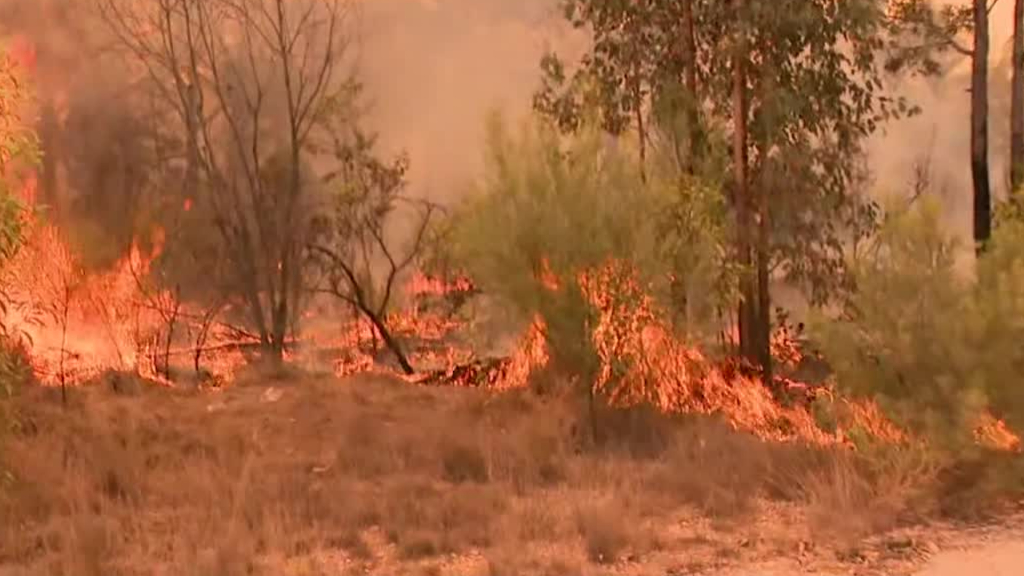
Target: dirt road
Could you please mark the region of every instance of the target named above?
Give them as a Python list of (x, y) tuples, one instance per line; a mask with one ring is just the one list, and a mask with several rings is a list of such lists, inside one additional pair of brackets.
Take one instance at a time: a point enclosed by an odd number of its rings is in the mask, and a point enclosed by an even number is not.
[(1024, 533), (1014, 533), (1007, 535), (1000, 535), (976, 542), (965, 548), (949, 550), (940, 553), (931, 559), (927, 567), (918, 573), (919, 576), (969, 576), (975, 574), (989, 576), (1017, 576), (1024, 573)]

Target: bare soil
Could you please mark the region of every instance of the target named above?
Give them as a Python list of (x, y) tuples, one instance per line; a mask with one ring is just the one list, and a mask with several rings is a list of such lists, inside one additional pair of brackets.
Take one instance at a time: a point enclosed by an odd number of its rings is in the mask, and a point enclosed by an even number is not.
[(974, 558), (950, 551), (974, 541), (992, 543), (981, 553), (1012, 563), (1021, 550), (991, 534), (1010, 534), (936, 523), (916, 513), (929, 498), (918, 489), (925, 471), (904, 463), (868, 474), (847, 450), (766, 443), (707, 418), (668, 419), (645, 411), (598, 411), (596, 424), (582, 404), (567, 397), (538, 397), (526, 390), (496, 395), (474, 390), (416, 387), (387, 376), (366, 375), (345, 380), (305, 375), (285, 380), (254, 379), (219, 393), (174, 391), (146, 385), (127, 394), (99, 385), (74, 390), (67, 408), (56, 391), (33, 388), (16, 401), (17, 427), (5, 440), (0, 464), (6, 471), (0, 490), (0, 576), (59, 575), (308, 576), (338, 574), (502, 576), (506, 575), (875, 574), (949, 575)]

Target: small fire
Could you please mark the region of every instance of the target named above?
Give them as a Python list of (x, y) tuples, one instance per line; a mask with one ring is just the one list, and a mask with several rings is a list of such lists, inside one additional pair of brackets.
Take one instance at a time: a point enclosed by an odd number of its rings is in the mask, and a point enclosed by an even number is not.
[(539, 270), (536, 271), (536, 277), (541, 283), (543, 287), (551, 291), (556, 292), (561, 289), (561, 284), (558, 277), (551, 268), (549, 258), (545, 257), (541, 259)]
[(139, 290), (136, 279), (148, 273), (150, 264), (159, 252), (159, 247), (145, 255), (136, 242), (127, 255), (108, 272), (88, 275), (55, 226), (36, 223), (25, 244), (5, 271), (11, 298), (20, 305), (9, 310), (5, 321), (10, 326), (16, 326), (30, 343), (37, 376), (44, 384), (75, 383), (94, 376), (107, 369), (138, 370), (146, 344), (160, 324), (156, 313), (145, 309), (136, 295)]
[(999, 450), (1018, 453), (1022, 451), (1022, 442), (1020, 436), (1013, 432), (1002, 419), (998, 419), (991, 415), (986, 415), (982, 420), (975, 430), (975, 438), (979, 444)]
[(835, 438), (820, 429), (806, 409), (782, 407), (760, 381), (744, 376), (722, 364), (711, 360), (695, 346), (681, 341), (663, 320), (648, 292), (639, 284), (634, 270), (629, 265), (613, 262), (581, 276), (580, 282), (584, 292), (600, 315), (592, 335), (602, 363), (595, 388), (606, 393), (613, 402), (621, 405), (650, 404), (666, 412), (685, 413), (722, 414), (735, 426), (772, 439), (796, 439), (824, 443), (836, 442)]
[(420, 271), (416, 271), (410, 279), (406, 289), (409, 294), (414, 297), (423, 296), (446, 296), (455, 293), (471, 293), (477, 288), (468, 277), (459, 275), (449, 281), (433, 276), (429, 276)]

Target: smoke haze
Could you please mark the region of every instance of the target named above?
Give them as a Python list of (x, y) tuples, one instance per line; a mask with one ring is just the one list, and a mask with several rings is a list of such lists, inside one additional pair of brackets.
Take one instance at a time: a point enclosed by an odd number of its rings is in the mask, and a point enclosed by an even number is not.
[[(369, 124), (380, 133), (382, 145), (389, 151), (408, 150), (412, 160), (411, 179), (416, 193), (440, 200), (453, 200), (480, 169), (484, 114), (497, 106), (512, 116), (528, 111), (531, 95), (538, 85), (540, 57), (549, 45), (573, 52), (581, 46), (581, 38), (560, 19), (557, 0), (360, 0), (359, 70), (371, 103)], [(871, 144), (870, 156), (875, 192), (898, 193), (908, 188), (915, 162), (930, 160), (933, 188), (944, 195), (955, 229), (965, 233), (969, 228), (970, 182), (968, 163), (969, 60), (958, 57), (950, 61), (951, 73), (941, 80), (906, 81), (900, 89), (924, 110), (920, 116), (889, 125)], [(1, 15), (9, 30), (29, 36), (38, 44), (42, 93), (57, 84), (108, 95), (114, 82), (109, 73), (95, 70), (83, 46), (88, 42), (102, 47), (104, 34), (82, 28), (88, 20), (75, 13), (82, 3), (53, 0), (8, 0), (0, 3)], [(1009, 57), (1013, 1), (1000, 0), (992, 14), (993, 43), (992, 104), (992, 175), (999, 194), (1005, 190), (1006, 172), (1003, 149), (1008, 141)]]

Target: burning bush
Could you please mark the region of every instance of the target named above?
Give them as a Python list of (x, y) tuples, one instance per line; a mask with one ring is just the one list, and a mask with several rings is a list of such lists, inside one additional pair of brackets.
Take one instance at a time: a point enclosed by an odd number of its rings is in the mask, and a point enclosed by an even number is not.
[[(21, 176), (19, 170), (36, 162), (37, 158), (36, 138), (33, 132), (22, 125), (21, 113), (27, 97), (23, 81), (19, 79), (18, 62), (9, 54), (0, 52), (0, 272), (4, 269), (17, 254), (24, 241), (26, 218), (26, 207), (12, 191), (19, 183)], [(7, 430), (9, 417), (6, 400), (16, 392), (17, 387), (31, 376), (22, 333), (6, 321), (7, 314), (16, 304), (12, 299), (5, 283), (0, 282), (0, 441)], [(4, 481), (2, 463), (0, 461), (0, 484)]]
[[(488, 178), (479, 192), (454, 219), (454, 253), (484, 291), (495, 295), (541, 329), (553, 367), (577, 382), (592, 400), (598, 396), (615, 406), (648, 405), (667, 412), (721, 413), (735, 426), (769, 437), (831, 442), (847, 437), (845, 429), (821, 430), (806, 406), (784, 407), (765, 384), (744, 374), (707, 352), (711, 334), (726, 327), (710, 313), (729, 298), (737, 271), (723, 264), (727, 235), (720, 193), (689, 179), (658, 171), (642, 178), (627, 151), (608, 146), (596, 130), (564, 138), (543, 124), (527, 124), (518, 139), (509, 136), (499, 118), (491, 123)], [(794, 363), (801, 355), (790, 340), (780, 338), (776, 351)]]
[(1024, 333), (1020, 320), (1024, 315), (1021, 305), (1022, 265), (1020, 225), (1001, 226), (988, 253), (981, 257), (976, 280), (966, 279), (956, 271), (959, 244), (940, 228), (938, 207), (926, 202), (912, 209), (893, 210), (871, 247), (852, 267), (856, 289), (838, 318), (818, 318), (812, 326), (836, 371), (841, 388), (854, 396), (877, 398), (887, 415), (929, 440), (934, 447), (957, 453), (976, 444), (975, 430), (983, 425), (989, 411), (1021, 428), (1020, 369), (1024, 362), (1019, 346)]
[[(713, 245), (722, 241), (718, 237), (703, 243), (672, 242), (666, 227), (682, 237), (691, 231), (702, 235), (719, 230), (714, 224), (671, 209), (681, 194), (679, 183), (670, 176), (645, 180), (628, 152), (609, 146), (598, 129), (587, 129), (573, 137), (560, 137), (555, 129), (539, 122), (525, 124), (518, 136), (511, 135), (499, 116), (489, 126), (488, 173), (480, 188), (456, 217), (453, 245), (457, 260), (465, 266), (484, 291), (499, 297), (527, 321), (539, 314), (545, 323), (552, 360), (562, 369), (591, 381), (600, 370), (598, 352), (589, 340), (590, 329), (598, 319), (578, 281), (581, 274), (613, 260), (630, 261), (644, 287), (659, 295), (667, 294), (671, 276), (680, 279), (694, 278), (699, 263), (714, 260)], [(685, 273), (672, 274), (675, 262), (686, 263)], [(690, 207), (700, 207), (693, 200), (704, 196), (687, 197)], [(666, 226), (665, 214), (672, 214), (672, 225)]]

